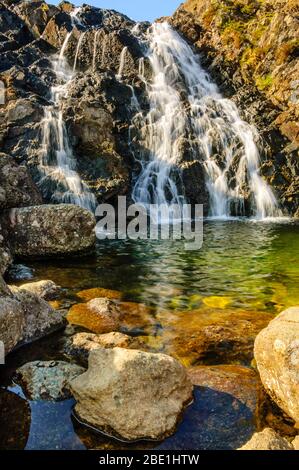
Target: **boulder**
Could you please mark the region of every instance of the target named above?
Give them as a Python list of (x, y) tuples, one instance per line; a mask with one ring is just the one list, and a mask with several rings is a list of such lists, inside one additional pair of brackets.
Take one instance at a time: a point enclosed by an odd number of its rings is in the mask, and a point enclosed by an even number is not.
[(4, 343), (5, 355), (6, 355), (12, 351), (18, 344), (23, 338), (23, 333), (25, 326), (25, 321), (23, 309), (21, 303), (17, 300), (12, 297), (6, 297), (0, 297), (0, 341)]
[(62, 312), (53, 309), (50, 304), (35, 294), (25, 290), (15, 293), (15, 298), (18, 299), (22, 307), (25, 322), (22, 333), (22, 343), (27, 343), (32, 342), (45, 336), (65, 326), (65, 319), (63, 316)]
[(13, 292), (17, 292), (26, 291), (36, 295), (41, 298), (45, 300), (53, 300), (60, 296), (62, 290), (61, 287), (56, 285), (53, 281), (49, 280), (40, 281), (23, 284), (19, 286), (10, 286), (10, 288)]
[(262, 382), (266, 390), (274, 402), (299, 425), (299, 307), (292, 307), (279, 314), (265, 329), (260, 332), (256, 339), (254, 349), (254, 354), (258, 370), (260, 374)]
[(100, 349), (91, 351), (89, 358), (89, 366), (88, 371), (71, 382), (71, 389), (77, 402), (75, 411), (79, 420), (112, 435), (129, 441), (147, 438), (154, 439), (161, 439), (174, 432), (180, 416), (185, 407), (192, 399), (192, 385), (183, 366), (177, 361), (169, 356), (119, 348), (112, 349)]
[(188, 375), (194, 386), (194, 402), (185, 412), (183, 421), (175, 434), (159, 445), (158, 450), (184, 450), (188, 449), (205, 450), (233, 450), (241, 446), (249, 440), (253, 433), (258, 431), (260, 411), (263, 404), (262, 397), (262, 386), (257, 373), (252, 369), (238, 365), (220, 365), (216, 366), (198, 366), (188, 369)]
[(115, 302), (105, 298), (96, 298), (85, 304), (75, 304), (69, 311), (67, 317), (69, 323), (78, 325), (84, 327), (92, 332), (100, 334), (113, 332), (118, 330), (120, 326), (119, 320), (120, 318), (120, 312)]
[(86, 370), (76, 365), (61, 361), (36, 361), (34, 362), (27, 363), (18, 369), (16, 373), (16, 381), (22, 388), (28, 400), (35, 401), (43, 400), (52, 401), (56, 401), (65, 400), (71, 398), (71, 395), (69, 387), (69, 382)]
[(249, 441), (244, 445), (237, 450), (252, 450), (256, 451), (275, 450), (294, 450), (293, 446), (289, 442), (286, 438), (281, 437), (277, 432), (270, 428), (266, 428), (261, 432), (255, 433)]
[(71, 337), (67, 342), (64, 349), (67, 354), (78, 359), (80, 363), (87, 364), (90, 351), (101, 348), (111, 349), (116, 347), (130, 349), (140, 349), (141, 343), (138, 339), (119, 332), (112, 332), (110, 333), (97, 335), (92, 333), (78, 333)]
[(299, 436), (296, 436), (294, 440), (292, 442), (292, 447), (293, 445), (294, 450), (299, 450)]
[(6, 227), (6, 230), (11, 241), (11, 245), (15, 254), (22, 257), (32, 257), (57, 256), (81, 253), (85, 253), (93, 248), (95, 244), (95, 218), (90, 212), (75, 205), (60, 204), (58, 205), (45, 205), (14, 209), (10, 212), (10, 220)]
[(10, 290), (3, 279), (0, 273), (0, 298), (4, 296), (8, 296), (12, 295)]

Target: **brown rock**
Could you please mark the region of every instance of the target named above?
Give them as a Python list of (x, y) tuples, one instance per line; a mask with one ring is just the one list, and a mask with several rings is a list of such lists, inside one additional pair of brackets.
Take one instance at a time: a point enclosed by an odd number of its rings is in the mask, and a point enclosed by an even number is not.
[(271, 428), (266, 428), (261, 432), (255, 433), (249, 441), (243, 446), (238, 450), (253, 450), (257, 451), (266, 450), (294, 450), (293, 446), (288, 442), (288, 440), (282, 437)]
[(72, 324), (75, 324), (83, 327), (97, 334), (109, 333), (118, 330), (120, 325), (119, 321), (120, 317), (120, 313), (116, 304), (108, 299), (104, 298), (98, 298), (92, 300), (85, 304), (75, 304), (69, 311), (67, 317), (68, 321)]

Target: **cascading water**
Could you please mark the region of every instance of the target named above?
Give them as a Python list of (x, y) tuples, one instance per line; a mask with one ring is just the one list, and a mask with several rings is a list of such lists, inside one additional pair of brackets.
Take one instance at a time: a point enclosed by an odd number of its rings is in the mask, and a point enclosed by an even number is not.
[[(67, 34), (59, 55), (53, 58), (52, 63), (59, 85), (51, 87), (51, 100), (53, 104), (46, 108), (42, 131), (42, 149), (39, 169), (42, 176), (39, 183), (41, 189), (47, 191), (50, 189), (52, 202), (72, 203), (92, 211), (96, 208), (96, 199), (82, 180), (76, 170), (76, 160), (71, 147), (61, 107), (62, 98), (67, 94), (67, 89), (70, 82), (73, 78), (80, 46), (83, 38), (84, 32), (81, 35), (78, 42), (74, 65), (73, 69), (70, 68), (64, 55), (69, 41), (72, 35), (73, 30)], [(77, 9), (71, 14), (73, 27), (81, 23), (77, 16), (79, 10)]]
[[(186, 42), (166, 23), (154, 23), (143, 39), (148, 48), (147, 56), (151, 66), (153, 75), (151, 81), (147, 81), (144, 76), (144, 60), (140, 62), (140, 78), (145, 82), (151, 109), (145, 117), (138, 110), (133, 123), (138, 132), (143, 146), (147, 151), (147, 155), (143, 155), (140, 162), (142, 167), (133, 190), (133, 199), (146, 205), (172, 203), (181, 204), (184, 198), (177, 166), (180, 162), (180, 146), (183, 139), (188, 139), (192, 148), (193, 158), (203, 162), (207, 177), (207, 186), (210, 198), (210, 215), (216, 217), (226, 217), (233, 213), (237, 215), (245, 215), (244, 205), (246, 188), (251, 194), (252, 211), (257, 218), (273, 217), (280, 215), (275, 197), (271, 189), (259, 174), (260, 160), (257, 144), (258, 134), (254, 127), (241, 120), (236, 105), (228, 99), (224, 99), (201, 66), (198, 58)], [(234, 185), (229, 182), (233, 171)]]

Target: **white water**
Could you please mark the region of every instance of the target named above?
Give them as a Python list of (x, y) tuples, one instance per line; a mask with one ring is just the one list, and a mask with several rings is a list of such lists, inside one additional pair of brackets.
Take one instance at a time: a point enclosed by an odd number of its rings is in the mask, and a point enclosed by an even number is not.
[(120, 57), (120, 63), (118, 73), (116, 76), (118, 80), (121, 80), (122, 78), (123, 73), (125, 64), (126, 55), (128, 48), (125, 46), (122, 50)]
[[(253, 214), (257, 218), (274, 217), (280, 215), (275, 197), (271, 189), (259, 174), (260, 160), (257, 144), (258, 134), (255, 128), (242, 120), (234, 103), (228, 99), (224, 99), (201, 66), (198, 58), (184, 40), (166, 23), (155, 23), (150, 29), (145, 40), (148, 45), (148, 56), (153, 72), (152, 80), (148, 83), (144, 76), (144, 61), (140, 61), (139, 76), (146, 84), (150, 106), (150, 111), (145, 117), (138, 111), (132, 123), (138, 131), (142, 144), (148, 151), (148, 155), (143, 155), (140, 161), (142, 168), (133, 190), (133, 199), (146, 205), (171, 203), (182, 204), (184, 198), (179, 178), (179, 172), (176, 168), (180, 160), (180, 146), (184, 139), (188, 139), (192, 147), (193, 159), (203, 160), (207, 178), (207, 186), (210, 198), (210, 215), (214, 217), (229, 217), (233, 211), (236, 215), (245, 215), (244, 193), (248, 187), (252, 195)], [(235, 178), (235, 184), (233, 188), (229, 186), (229, 171)], [(215, 157), (217, 153), (220, 157), (220, 163)]]
[[(79, 38), (73, 70), (70, 68), (64, 55), (73, 31), (67, 34), (61, 49), (59, 56), (55, 56), (52, 61), (53, 68), (56, 74), (59, 85), (52, 87), (51, 92), (51, 100), (53, 104), (46, 108), (42, 131), (42, 150), (39, 168), (42, 175), (40, 182), (41, 189), (51, 187), (52, 202), (71, 203), (78, 205), (91, 211), (95, 210), (96, 201), (94, 196), (80, 177), (76, 170), (76, 160), (71, 147), (65, 123), (63, 119), (62, 104), (63, 98), (67, 95), (68, 85), (73, 78), (77, 62), (77, 58), (84, 33)], [(76, 15), (80, 11), (76, 9), (71, 16), (73, 20), (73, 27), (77, 24), (81, 24)]]
[(95, 71), (96, 67), (96, 58), (98, 42), (98, 38), (100, 31), (101, 30), (96, 30), (94, 33), (94, 42), (93, 53), (92, 70)]

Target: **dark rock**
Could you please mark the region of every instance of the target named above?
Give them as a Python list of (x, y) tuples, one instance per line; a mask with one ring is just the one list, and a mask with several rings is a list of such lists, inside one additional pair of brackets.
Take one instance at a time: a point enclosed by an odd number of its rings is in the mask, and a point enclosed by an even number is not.
[(88, 211), (77, 206), (62, 204), (60, 205), (46, 205), (15, 209), (11, 211), (9, 221), (6, 222), (6, 231), (9, 237), (13, 251), (16, 255), (24, 257), (30, 257), (59, 256), (70, 254), (85, 253), (93, 248), (95, 244), (95, 231), (94, 233), (95, 221), (94, 216)]
[[(25, 400), (14, 393), (4, 390), (0, 390), (0, 418), (1, 424), (0, 431), (0, 446), (1, 450), (24, 450), (26, 446), (30, 431), (31, 417), (30, 405)], [(13, 413), (13, 420), (12, 417), (12, 411)]]

